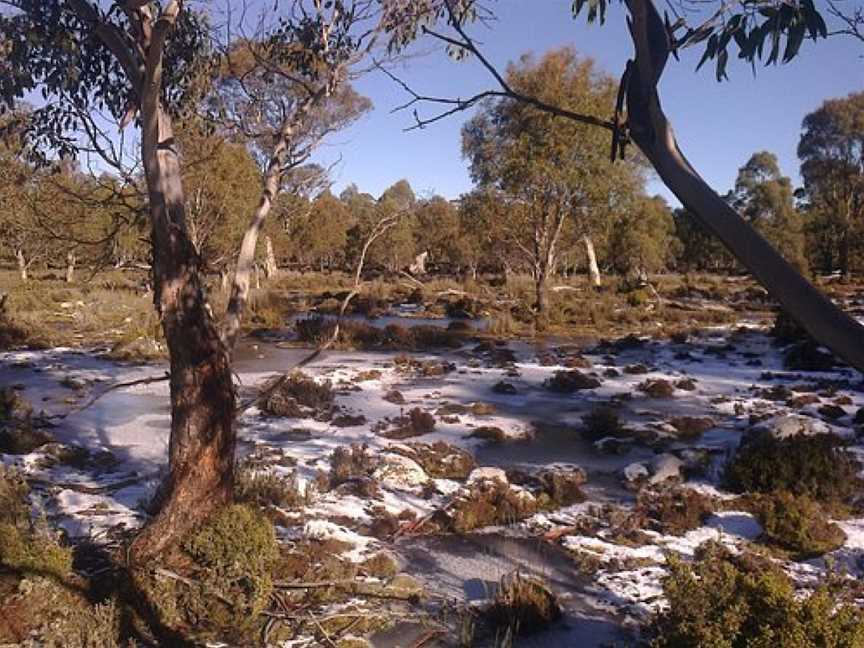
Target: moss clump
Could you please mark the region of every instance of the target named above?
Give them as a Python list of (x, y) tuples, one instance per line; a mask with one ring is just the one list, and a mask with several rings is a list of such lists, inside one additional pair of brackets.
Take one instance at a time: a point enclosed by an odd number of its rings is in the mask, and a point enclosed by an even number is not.
[(279, 550), (272, 524), (258, 512), (244, 505), (233, 505), (218, 511), (182, 541), (181, 548), (194, 563), (190, 570), (190, 584), (170, 580), (157, 580), (152, 587), (151, 598), (157, 605), (165, 623), (171, 626), (186, 626), (190, 632), (203, 639), (214, 639), (240, 645), (249, 645), (258, 631), (260, 622), (259, 615), (265, 608), (273, 588), (271, 574), (279, 559)]
[(842, 545), (846, 538), (845, 533), (835, 524), (830, 521), (818, 503), (805, 496), (796, 497), (789, 492), (780, 492), (760, 499), (756, 505), (757, 516), (764, 529), (764, 537), (768, 542), (792, 553), (795, 559), (806, 559), (832, 551)]
[(785, 439), (775, 439), (766, 435), (744, 442), (726, 467), (725, 482), (728, 488), (735, 492), (770, 493), (776, 491), (787, 491), (796, 495), (805, 495), (820, 502), (835, 504), (848, 503), (861, 490), (861, 481), (857, 475), (859, 467), (857, 461), (843, 449), (843, 441), (831, 435), (824, 434), (812, 436), (797, 436)]
[(20, 573), (24, 577), (36, 575), (47, 575), (59, 578), (67, 576), (71, 570), (72, 560), (71, 550), (59, 545), (46, 529), (38, 529), (31, 520), (28, 500), (29, 488), (20, 473), (0, 466), (0, 565)]
[(710, 646), (714, 648), (741, 648), (779, 646), (786, 648), (810, 648), (814, 646), (864, 646), (864, 618), (859, 610), (847, 605), (837, 606), (830, 584), (823, 585), (807, 597), (796, 596), (792, 582), (782, 571), (769, 565), (748, 564), (748, 557), (735, 556), (716, 543), (706, 543), (697, 552), (696, 560), (690, 565), (675, 557), (669, 558), (669, 575), (664, 579), (663, 588), (670, 607), (655, 618), (648, 629), (653, 648), (677, 648)]

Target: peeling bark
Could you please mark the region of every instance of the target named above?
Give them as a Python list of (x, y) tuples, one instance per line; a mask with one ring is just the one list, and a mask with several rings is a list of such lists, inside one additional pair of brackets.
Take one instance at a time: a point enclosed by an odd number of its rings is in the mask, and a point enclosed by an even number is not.
[(66, 260), (67, 260), (66, 275), (65, 279), (67, 283), (72, 283), (74, 279), (74, 274), (76, 261), (76, 257), (74, 253), (68, 252)]

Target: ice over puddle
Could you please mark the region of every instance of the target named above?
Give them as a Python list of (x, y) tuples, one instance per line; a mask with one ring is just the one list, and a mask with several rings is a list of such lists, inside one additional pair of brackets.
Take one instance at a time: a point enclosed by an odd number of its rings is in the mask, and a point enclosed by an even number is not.
[[(601, 564), (589, 594), (607, 610), (639, 619), (662, 604), (660, 584), (666, 551), (688, 556), (705, 540), (716, 540), (734, 549), (756, 539), (762, 531), (750, 513), (723, 510), (708, 518), (703, 526), (678, 537), (649, 532), (646, 544), (630, 548), (595, 535), (567, 532), (591, 503), (631, 506), (633, 497), (623, 483), (650, 477), (657, 454), (642, 442), (631, 443), (624, 454), (605, 454), (577, 437), (582, 418), (597, 404), (616, 402), (623, 425), (642, 434), (669, 435), (672, 418), (710, 416), (715, 424), (699, 438), (667, 442), (665, 450), (687, 469), (689, 456), (708, 462), (705, 475), (690, 484), (716, 493), (717, 468), (755, 417), (767, 425), (782, 419), (850, 436), (852, 415), (864, 404), (860, 391), (841, 388), (837, 393), (848, 397), (843, 416), (830, 422), (819, 420), (817, 403), (794, 408), (784, 401), (766, 398), (765, 391), (780, 385), (795, 386), (820, 379), (856, 381), (854, 375), (841, 369), (832, 372), (788, 374), (768, 337), (756, 330), (733, 335), (726, 328), (707, 332), (688, 345), (651, 341), (631, 349), (586, 354), (601, 382), (600, 387), (561, 395), (543, 389), (543, 382), (568, 367), (547, 361), (555, 346), (539, 347), (523, 342), (510, 342), (516, 360), (505, 367), (471, 351), (471, 345), (444, 355), (457, 369), (439, 376), (425, 377), (398, 372), (392, 361), (396, 354), (331, 352), (305, 371), (317, 380), (333, 382), (340, 414), (365, 417), (365, 424), (341, 428), (324, 421), (267, 417), (253, 407), (239, 421), (240, 456), (261, 448), (277, 448), (286, 465), (271, 466), (272, 471), (295, 472), (303, 487), (314, 485), (318, 474), (329, 470), (329, 457), (335, 448), (365, 443), (371, 455), (387, 458), (374, 475), (381, 492), (368, 498), (338, 490), (319, 494), (303, 511), (285, 516), (297, 526), (280, 526), (281, 539), (334, 539), (347, 544), (346, 557), (358, 561), (391, 542), (370, 537), (365, 530), (383, 510), (394, 517), (408, 510), (415, 521), (433, 513), (464, 487), (464, 482), (430, 477), (417, 462), (393, 451), (399, 443), (443, 441), (472, 451), (479, 465), (469, 480), (501, 478), (504, 469), (532, 473), (553, 463), (575, 464), (588, 471), (587, 502), (556, 511), (543, 512), (505, 529), (511, 535), (557, 534), (552, 542), (570, 552), (594, 555)], [(161, 382), (110, 392), (87, 409), (70, 415), (51, 431), (60, 443), (83, 446), (93, 453), (111, 451), (115, 462), (101, 467), (47, 466), (41, 451), (19, 456), (1, 455), (4, 464), (20, 465), (35, 481), (35, 503), (71, 536), (106, 539), (114, 528), (134, 528), (145, 520), (142, 505), (153, 494), (166, 461), (168, 430), (167, 384)], [(43, 351), (0, 354), (0, 381), (21, 386), (22, 395), (48, 414), (58, 414), (114, 383), (161, 374), (163, 366), (124, 366), (65, 348)], [(375, 425), (386, 419), (394, 420), (417, 406), (433, 414), (448, 404), (455, 414), (437, 415), (434, 431), (408, 440), (390, 440), (375, 432)], [(255, 358), (241, 360), (236, 367), (244, 391), (305, 353), (261, 344)], [(864, 521), (850, 520), (840, 523), (849, 539), (834, 557), (857, 574), (864, 547)], [(692, 378), (695, 390), (675, 389), (672, 398), (651, 398), (638, 389), (647, 380), (679, 381)], [(499, 428), (504, 434), (499, 443), (470, 436), (482, 426)], [(499, 393), (492, 388), (505, 380), (517, 393)], [(646, 372), (633, 374), (620, 370), (636, 363), (644, 364)], [(75, 390), (62, 386), (70, 376), (85, 387)], [(384, 397), (397, 390), (405, 403), (394, 403)], [(423, 574), (431, 590), (442, 576)], [(421, 360), (441, 359), (441, 355), (413, 354)], [(735, 350), (718, 354), (732, 339)]]

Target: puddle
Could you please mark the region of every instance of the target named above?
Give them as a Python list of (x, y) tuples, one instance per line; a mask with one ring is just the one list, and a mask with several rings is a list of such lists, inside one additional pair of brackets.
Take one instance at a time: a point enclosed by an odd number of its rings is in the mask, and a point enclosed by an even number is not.
[[(423, 580), (430, 592), (461, 603), (480, 603), (493, 596), (502, 577), (517, 570), (543, 579), (557, 596), (563, 610), (563, 618), (547, 629), (527, 637), (520, 637), (515, 645), (528, 647), (563, 648), (601, 646), (616, 642), (632, 642), (633, 638), (625, 628), (625, 619), (606, 610), (592, 588), (592, 579), (576, 570), (574, 563), (563, 550), (539, 540), (492, 533), (460, 536), (448, 535), (404, 539), (393, 548), (404, 558), (407, 572)], [(375, 648), (394, 648), (411, 645), (407, 640), (412, 631), (412, 624), (407, 624), (372, 638)], [(437, 645), (449, 645), (446, 640)]]

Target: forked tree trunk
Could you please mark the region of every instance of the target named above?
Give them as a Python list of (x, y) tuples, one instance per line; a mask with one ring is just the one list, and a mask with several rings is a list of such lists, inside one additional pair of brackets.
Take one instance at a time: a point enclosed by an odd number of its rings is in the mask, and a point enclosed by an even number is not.
[(587, 263), (590, 281), (592, 286), (599, 289), (602, 285), (601, 275), (597, 261), (596, 253), (592, 239), (587, 235), (582, 238), (586, 249)]
[(72, 283), (74, 279), (75, 266), (76, 262), (76, 257), (74, 253), (70, 252), (67, 255), (66, 280), (67, 283)]
[(631, 31), (636, 53), (626, 90), (630, 135), (652, 164), (666, 185), (703, 226), (712, 231), (796, 321), (817, 340), (860, 371), (864, 371), (864, 327), (840, 309), (801, 275), (760, 235), (739, 216), (696, 172), (679, 149), (671, 127), (661, 107), (657, 86), (670, 52), (669, 38), (663, 20), (650, 0), (626, 0), (632, 19)]
[(153, 257), (154, 301), (160, 316), (170, 356), (171, 432), (169, 446), (169, 473), (157, 497), (158, 513), (134, 541), (131, 555), (136, 562), (155, 555), (170, 545), (216, 508), (229, 503), (233, 497), (233, 467), (235, 444), (235, 393), (228, 355), (207, 307), (199, 273), (199, 261), (186, 229), (180, 167), (169, 116), (157, 105), (145, 101), (142, 107), (142, 150), (149, 196)]
[(28, 269), (26, 259), (22, 249), (16, 249), (16, 255), (20, 278), (22, 282), (26, 282), (28, 279)]
[(311, 109), (322, 99), (329, 95), (330, 88), (326, 85), (305, 99), (292, 120), (284, 124), (279, 132), (264, 175), (261, 198), (244, 234), (239, 252), (229, 301), (221, 333), (222, 338), (230, 353), (236, 343), (249, 295), (250, 282), (258, 239), (280, 189), (283, 161), (295, 133), (297, 124), (301, 123)]

